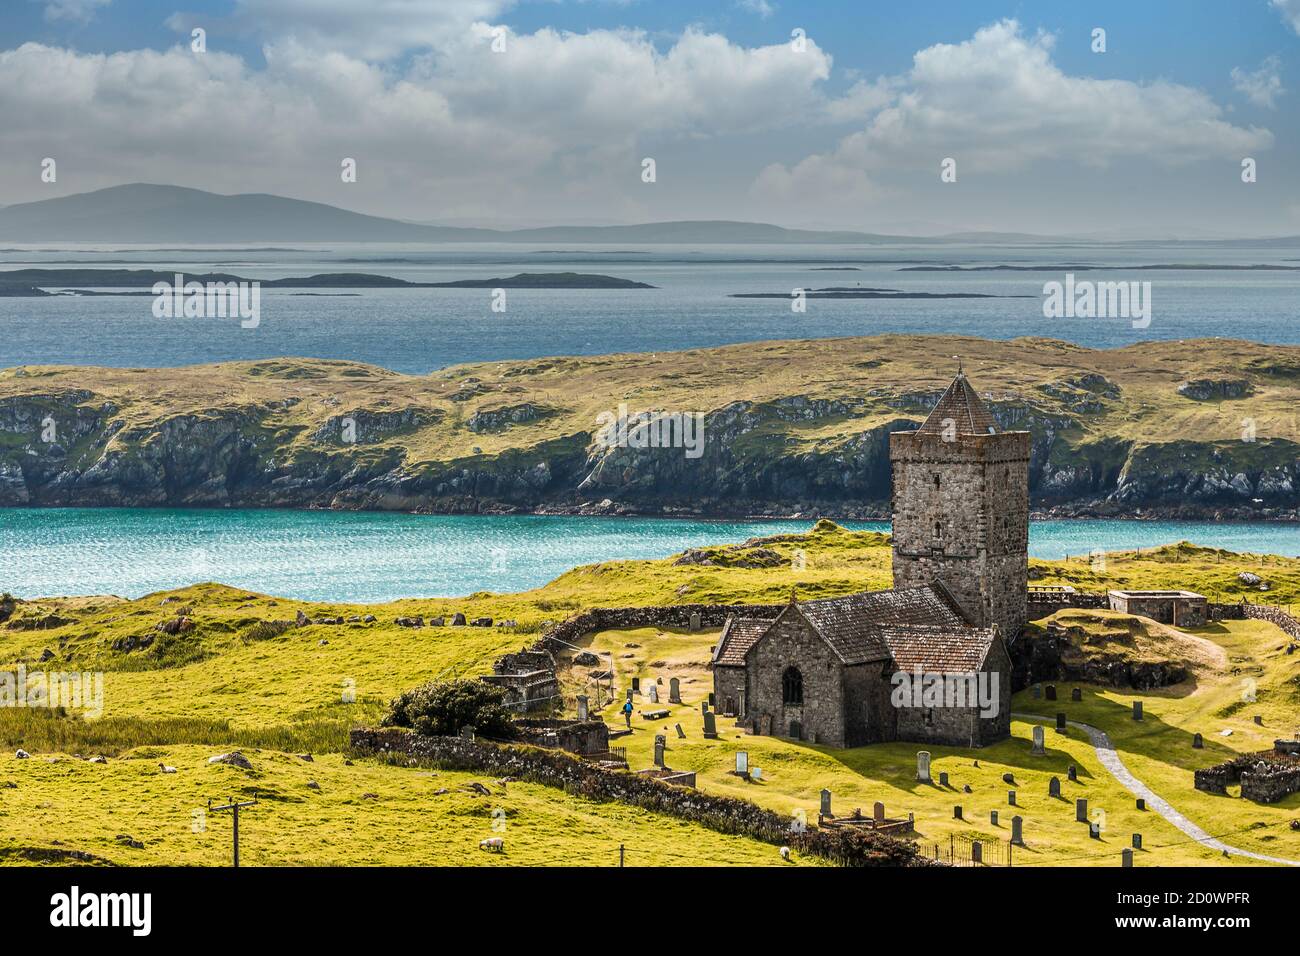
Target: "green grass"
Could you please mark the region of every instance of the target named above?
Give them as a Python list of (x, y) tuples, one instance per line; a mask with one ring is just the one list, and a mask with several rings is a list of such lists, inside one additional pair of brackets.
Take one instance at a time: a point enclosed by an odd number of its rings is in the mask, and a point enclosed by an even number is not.
[[(129, 601), (112, 598), (45, 599), (16, 605), (19, 618), (55, 613), (72, 621), (51, 631), (0, 628), (0, 668), (105, 671), (104, 714), (98, 719), (0, 707), (0, 747), (33, 752), (31, 761), (0, 756), (0, 849), (11, 862), (32, 861), (61, 844), (118, 862), (221, 863), (222, 847), (189, 833), (189, 813), (211, 797), (253, 786), (226, 767), (207, 768), (206, 757), (235, 747), (256, 751), (261, 783), (286, 797), (268, 801), (265, 862), (438, 862), (419, 853), (450, 854), (443, 862), (502, 863), (476, 850), (483, 823), (466, 810), (421, 823), (414, 795), (428, 793), (417, 771), (365, 760), (343, 763), (348, 728), (375, 722), (388, 698), (427, 679), (487, 673), (494, 658), (531, 641), (543, 626), (589, 607), (699, 602), (780, 602), (889, 586), (888, 538), (820, 522), (813, 530), (714, 551), (718, 565), (677, 565), (674, 560), (607, 562), (575, 569), (533, 592), (365, 605), (297, 602), (206, 583)], [(819, 789), (832, 789), (839, 809), (884, 802), (891, 814), (914, 812), (923, 841), (945, 841), (950, 834), (1007, 836), (1010, 816), (1002, 772), (1015, 773), (1028, 845), (1017, 862), (1115, 865), (1131, 831), (1142, 831), (1148, 848), (1138, 864), (1225, 863), (1152, 814), (1135, 811), (1133, 799), (1104, 772), (1080, 732), (1050, 736), (1048, 757), (1029, 756), (1029, 723), (1013, 724), (1014, 739), (975, 753), (934, 747), (934, 774), (946, 769), (960, 794), (914, 782), (916, 744), (840, 750), (747, 735), (725, 723), (720, 741), (703, 741), (699, 702), (712, 684), (706, 666), (716, 634), (678, 634), (650, 628), (592, 636), (593, 647), (613, 653), (620, 689), (635, 675), (664, 680), (679, 676), (685, 700), (664, 723), (637, 719), (627, 744), (633, 768), (650, 766), (654, 733), (668, 733), (670, 765), (696, 771), (703, 790), (752, 799), (783, 814), (801, 810), (815, 821)], [(1300, 714), (1300, 658), (1285, 655), (1281, 632), (1258, 621), (1234, 621), (1193, 632), (1218, 647), (1219, 664), (1197, 670), (1193, 682), (1141, 695), (1087, 686), (1082, 704), (1068, 704), (1069, 685), (1062, 686), (1060, 710), (1108, 731), (1131, 770), (1212, 834), (1231, 832), (1227, 843), (1300, 859), (1300, 836), (1281, 825), (1300, 808), (1300, 797), (1269, 808), (1191, 790), (1191, 772), (1234, 753), (1265, 748)], [(511, 849), (503, 862), (608, 862), (611, 846), (664, 847), (659, 862), (770, 862), (771, 847), (716, 842), (719, 836), (642, 813), (645, 843), (617, 839), (629, 808), (576, 806), (560, 792), (520, 787), (537, 801), (527, 849)], [(1148, 552), (1107, 555), (1104, 568), (1086, 561), (1031, 562), (1040, 583), (1072, 583), (1085, 588), (1187, 586), (1233, 600), (1243, 595), (1293, 602), (1300, 598), (1300, 560), (1227, 553), (1181, 545)], [(395, 617), (459, 612), (519, 620), (520, 628), (397, 628)], [(1068, 803), (1047, 800), (1047, 778), (1061, 777), (1066, 797), (1085, 795), (1108, 816), (1103, 842), (1091, 841)], [(257, 620), (291, 620), (299, 609), (311, 617), (375, 614), (375, 624), (314, 625), (252, 640)], [(179, 608), (188, 608), (195, 628), (142, 650), (114, 651), (113, 643), (151, 634)], [(748, 783), (730, 774), (738, 748), (765, 771), (763, 783)], [(759, 546), (783, 556), (778, 567), (744, 567), (746, 554)], [(1266, 596), (1236, 581), (1239, 570), (1254, 570), (1273, 585)], [(1159, 653), (1163, 628), (1145, 628), (1143, 652)], [(1138, 725), (1127, 716), (1133, 696), (1145, 700), (1149, 719)], [(117, 832), (146, 840), (144, 852), (113, 845)], [(1041, 713), (1049, 705), (1020, 695), (1016, 709)], [(585, 687), (585, 668), (566, 678), (567, 694)], [(1244, 680), (1255, 680), (1256, 703), (1241, 701)], [(1064, 783), (1070, 762), (1080, 767), (1080, 785)], [(102, 753), (111, 758), (105, 766), (71, 758)], [(183, 772), (153, 777), (160, 760)], [(1104, 631), (1114, 615), (1086, 613)], [(1206, 749), (1190, 750), (1190, 734), (1205, 735)], [(318, 779), (323, 790), (299, 793), (307, 779)], [(951, 818), (956, 802), (965, 808), (965, 823)], [(999, 829), (987, 824), (992, 808), (1002, 815)], [(357, 802), (365, 791), (393, 799)], [(314, 765), (293, 756), (301, 751), (317, 755)], [(56, 660), (38, 663), (46, 647)]]

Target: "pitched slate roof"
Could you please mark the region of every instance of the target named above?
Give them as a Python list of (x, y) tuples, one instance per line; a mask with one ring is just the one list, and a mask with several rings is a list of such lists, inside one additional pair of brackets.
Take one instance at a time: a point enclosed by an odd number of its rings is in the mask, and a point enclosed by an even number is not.
[(995, 421), (980, 398), (963, 373), (959, 372), (945, 391), (919, 431), (928, 434), (942, 434), (945, 430), (945, 421), (952, 420), (958, 435), (978, 435), (997, 433)]
[(962, 673), (978, 671), (982, 667), (995, 640), (996, 632), (993, 628), (955, 628), (918, 625), (881, 627), (882, 637), (897, 667), (906, 671), (918, 669), (928, 673)]
[(922, 625), (953, 631), (968, 629), (969, 625), (948, 593), (938, 583), (916, 587), (868, 592), (837, 598), (797, 603), (798, 610), (827, 642), (835, 653), (846, 664), (889, 659), (891, 653), (881, 629), (893, 625)]
[(773, 619), (763, 619), (736, 617), (729, 617), (721, 634), (713, 660), (714, 665), (727, 666), (745, 666), (745, 653), (753, 646), (772, 623)]

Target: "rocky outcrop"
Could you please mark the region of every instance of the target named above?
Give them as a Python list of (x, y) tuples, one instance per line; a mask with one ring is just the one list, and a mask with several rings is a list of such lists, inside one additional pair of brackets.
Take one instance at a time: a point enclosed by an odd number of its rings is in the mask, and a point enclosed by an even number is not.
[(1227, 379), (1217, 379), (1201, 378), (1184, 382), (1177, 387), (1178, 394), (1196, 401), (1213, 401), (1243, 398), (1254, 393), (1254, 388), (1249, 380), (1237, 378)]

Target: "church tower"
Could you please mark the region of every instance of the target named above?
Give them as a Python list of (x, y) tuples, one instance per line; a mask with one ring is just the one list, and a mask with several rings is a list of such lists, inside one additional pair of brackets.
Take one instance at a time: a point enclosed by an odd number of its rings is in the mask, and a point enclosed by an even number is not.
[(977, 626), (996, 625), (1007, 640), (1018, 634), (1026, 619), (1028, 520), (1028, 471), (1031, 433), (1024, 431), (1002, 432), (960, 369), (921, 428), (890, 434), (893, 502), (893, 580), (895, 588), (919, 586), (939, 578)]

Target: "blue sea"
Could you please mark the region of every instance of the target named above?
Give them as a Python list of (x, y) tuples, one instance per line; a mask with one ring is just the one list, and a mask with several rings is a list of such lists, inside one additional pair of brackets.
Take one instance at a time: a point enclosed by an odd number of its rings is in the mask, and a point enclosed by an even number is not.
[[(854, 336), (888, 333), (962, 334), (998, 339), (1045, 335), (1092, 347), (1116, 347), (1154, 339), (1220, 336), (1300, 345), (1300, 272), (1208, 270), (1080, 272), (1078, 279), (1151, 281), (1152, 322), (1143, 330), (1122, 319), (1044, 319), (1042, 312), (1043, 283), (1064, 280), (1067, 265), (1108, 267), (1167, 264), (1300, 266), (1300, 247), (1231, 244), (1115, 244), (1043, 242), (1023, 245), (954, 244), (598, 247), (505, 245), (298, 246), (285, 251), (163, 250), (122, 247), (12, 247), (0, 250), (0, 269), (77, 267), (152, 268), (194, 274), (218, 269), (258, 280), (326, 272), (371, 272), (416, 281), (501, 277), (523, 272), (573, 271), (611, 275), (653, 284), (654, 290), (509, 290), (505, 312), (492, 312), (490, 289), (347, 290), (349, 295), (299, 295), (292, 290), (262, 290), (261, 325), (247, 330), (231, 319), (155, 319), (150, 296), (0, 298), (0, 367), (22, 364), (75, 364), (152, 367), (289, 356), (349, 359), (416, 374), (463, 362), (526, 359), (544, 355), (677, 350), (767, 339)], [(1023, 298), (900, 300), (809, 300), (805, 314), (791, 313), (790, 290), (858, 286), (925, 292), (960, 292)], [(1041, 268), (1032, 272), (900, 272), (915, 265), (989, 266), (999, 264)], [(730, 293), (779, 292), (778, 299), (736, 299)]]
[[(432, 516), (384, 513), (258, 510), (72, 509), (0, 509), (0, 589), (25, 597), (108, 593), (131, 597), (203, 581), (216, 581), (260, 592), (301, 599), (378, 602), (405, 597), (458, 596), (481, 590), (512, 592), (537, 587), (575, 566), (609, 560), (664, 557), (692, 546), (742, 541), (750, 537), (808, 530), (810, 521), (715, 521), (639, 518), (522, 516)], [(1186, 541), (1236, 550), (1300, 556), (1300, 524), (1075, 520), (1031, 522), (1030, 554), (1044, 559)], [(888, 531), (888, 523), (845, 522), (849, 528)]]

